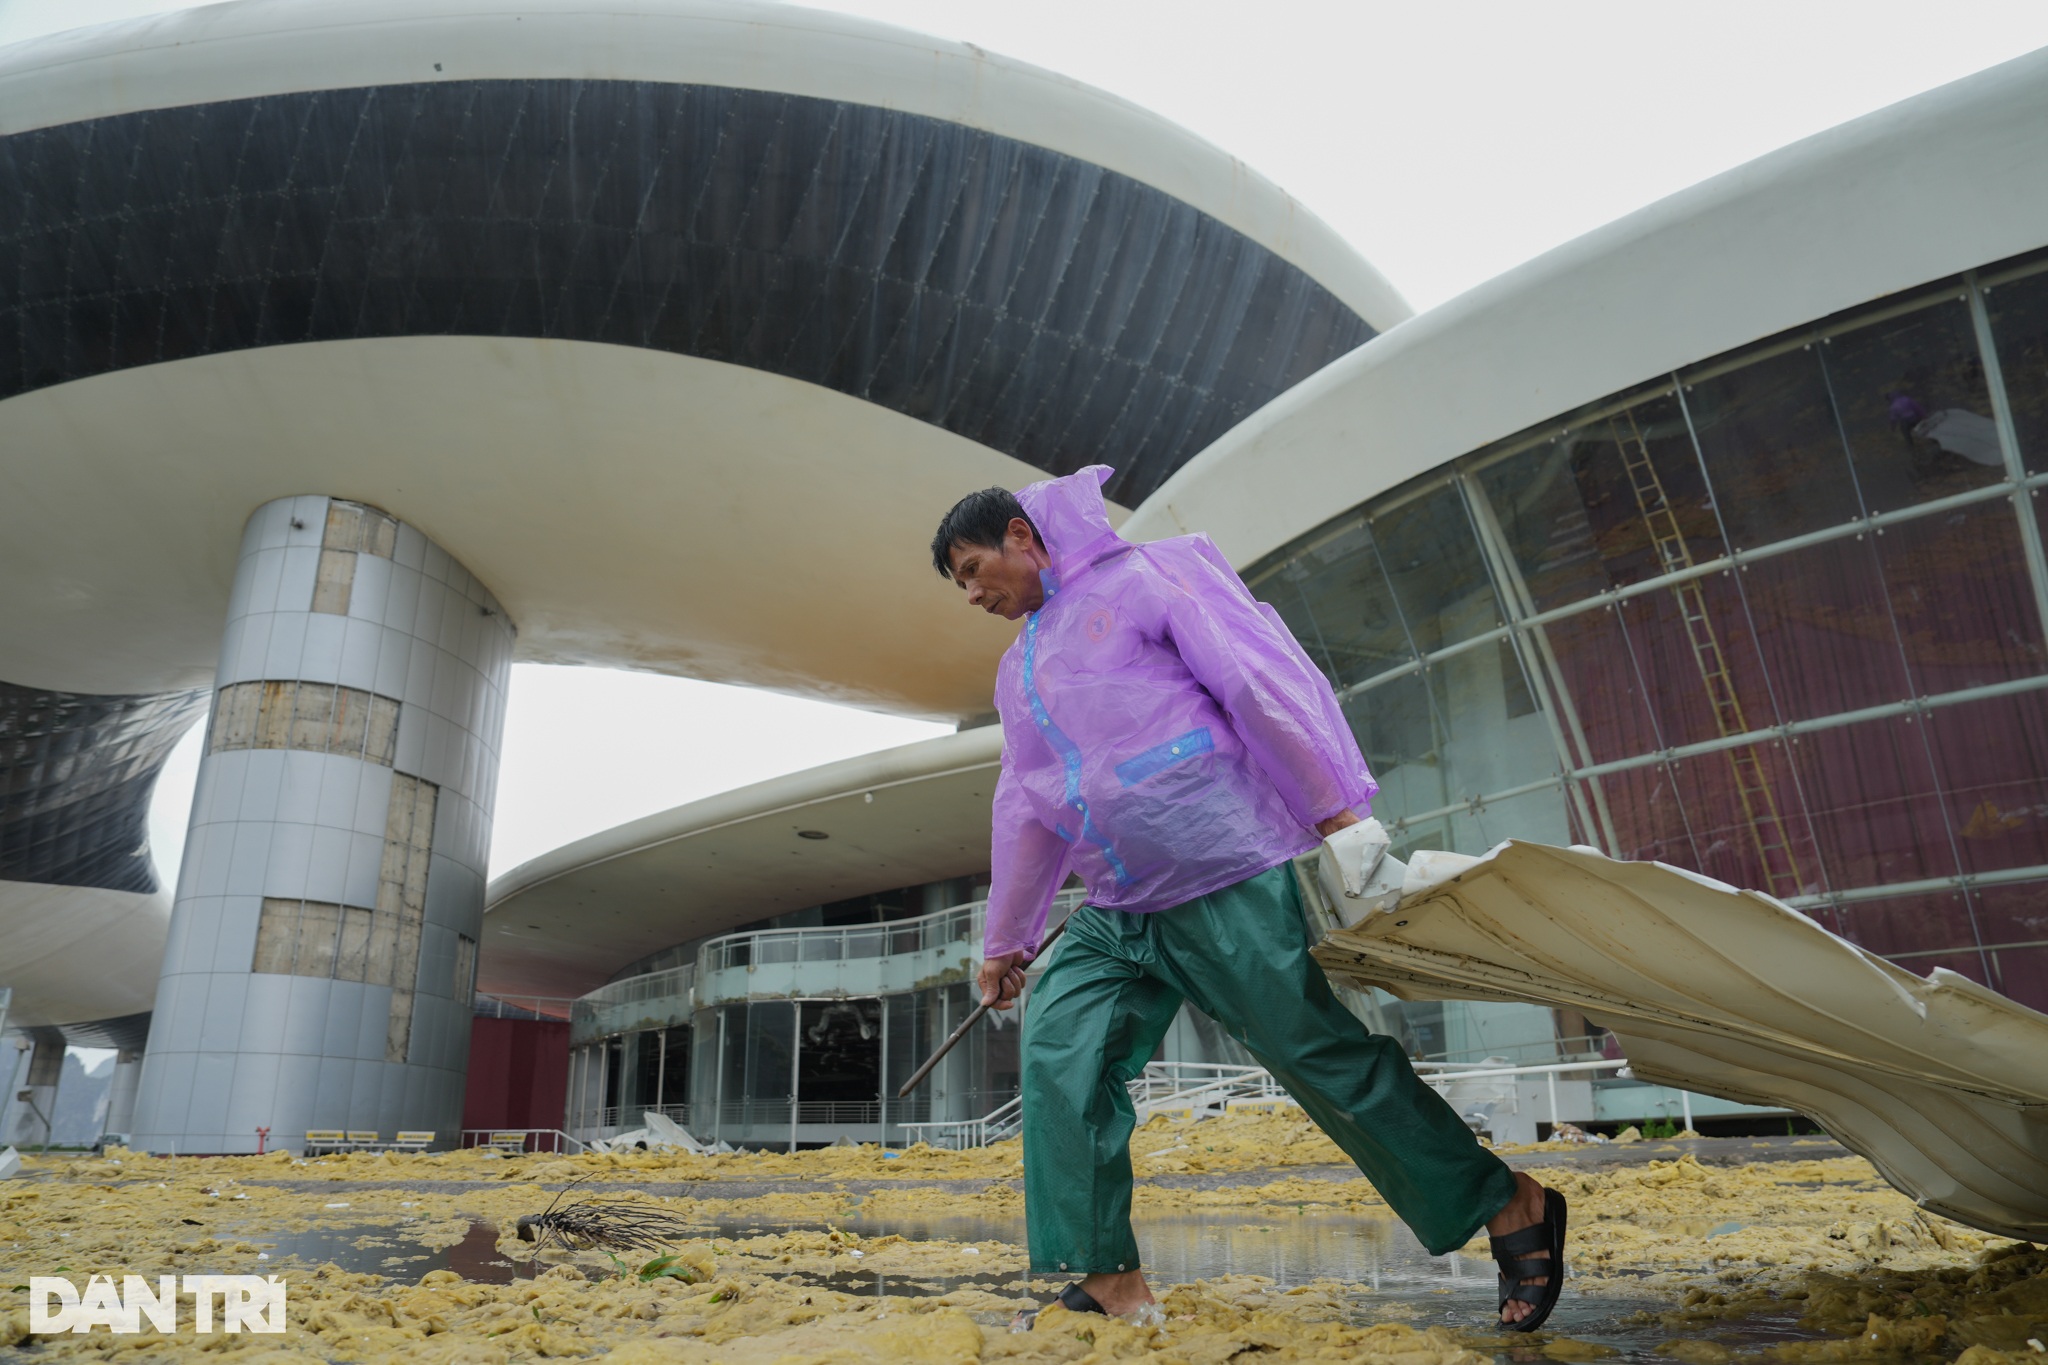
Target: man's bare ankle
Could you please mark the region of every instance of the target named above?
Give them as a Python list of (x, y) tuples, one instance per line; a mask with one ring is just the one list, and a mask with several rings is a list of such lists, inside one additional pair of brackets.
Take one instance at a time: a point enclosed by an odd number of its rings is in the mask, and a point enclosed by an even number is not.
[(1109, 1313), (1118, 1316), (1133, 1312), (1155, 1301), (1141, 1271), (1092, 1273), (1081, 1280), (1081, 1287)]
[(1544, 1187), (1526, 1174), (1517, 1171), (1515, 1195), (1487, 1224), (1489, 1234), (1499, 1236), (1542, 1221), (1544, 1214)]

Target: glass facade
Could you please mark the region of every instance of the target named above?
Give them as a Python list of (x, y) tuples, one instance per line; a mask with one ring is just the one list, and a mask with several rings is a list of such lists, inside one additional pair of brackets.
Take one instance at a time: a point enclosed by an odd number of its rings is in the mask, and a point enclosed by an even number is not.
[(2039, 491), (2048, 481), (2048, 260), (2030, 257), (1902, 294), (1622, 392), (1463, 457), (1334, 519), (1246, 570), (1253, 591), (1276, 608), (1334, 683), (1383, 790), (1374, 807), (1403, 853), (1425, 847), (1477, 853), (1508, 837), (1589, 844), (1619, 858), (1660, 860), (1775, 895), (1849, 938), (1918, 972), (1944, 965), (2037, 1008), (2048, 1009), (2048, 600)]

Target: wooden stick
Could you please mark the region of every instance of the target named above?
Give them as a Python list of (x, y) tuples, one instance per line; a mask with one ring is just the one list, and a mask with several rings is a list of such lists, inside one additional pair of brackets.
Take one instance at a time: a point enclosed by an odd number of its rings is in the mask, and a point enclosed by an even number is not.
[[(978, 1005), (909, 1078), (898, 1091), (898, 1099), (906, 1098), (929, 1074), (948, 1053), (993, 1006), (984, 1003)], [(1037, 956), (1041, 957), (1065, 930), (1068, 921), (1064, 920), (1042, 940)]]

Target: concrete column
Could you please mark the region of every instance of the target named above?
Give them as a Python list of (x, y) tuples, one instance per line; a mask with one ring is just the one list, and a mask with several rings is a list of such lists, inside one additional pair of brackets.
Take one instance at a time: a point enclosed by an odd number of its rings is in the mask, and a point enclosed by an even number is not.
[(103, 1132), (126, 1136), (132, 1134), (144, 1052), (139, 1049), (120, 1049), (110, 1081), (107, 1112)]
[(445, 1143), (459, 1136), (476, 952), (513, 629), (496, 600), (461, 566), (414, 528), (361, 504), (308, 495), (262, 506), (246, 526), (229, 608), (214, 701), (135, 1111), (136, 1146), (156, 1152), (254, 1152), (257, 1126), (270, 1128), (270, 1148), (300, 1148), (307, 1130), (434, 1130)]
[(7, 1142), (22, 1149), (46, 1146), (52, 1138), (51, 1128), (67, 1047), (62, 1030), (50, 1027), (36, 1027), (24, 1031), (34, 1044), (23, 1085), (15, 1099), (13, 1131), (7, 1137)]

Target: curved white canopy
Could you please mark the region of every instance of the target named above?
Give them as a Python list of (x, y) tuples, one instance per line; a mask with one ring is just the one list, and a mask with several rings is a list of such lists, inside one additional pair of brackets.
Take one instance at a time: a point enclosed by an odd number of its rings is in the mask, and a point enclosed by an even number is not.
[(1815, 135), (1659, 201), (1506, 272), (1370, 341), (1273, 400), (1181, 467), (1137, 509), (1125, 533), (1140, 540), (1205, 529), (1236, 564), (1248, 564), (1320, 522), (1460, 455), (1660, 374), (1895, 292), (2048, 243), (2048, 181), (2038, 171), (2048, 153), (2048, 49), (2020, 58)]
[(142, 893), (0, 881), (0, 962), (5, 964), (5, 983), (13, 992), (8, 1016), (15, 1026), (79, 1024), (141, 1014), (152, 1009), (170, 916), (170, 891)]
[(619, 666), (761, 685), (931, 717), (987, 711), (989, 679), (1013, 628), (972, 611), (933, 573), (923, 548), (940, 516), (965, 489), (1043, 477), (1029, 466), (933, 426), (814, 385), (743, 367), (637, 348), (521, 338), (404, 337), (267, 347), (131, 369), (21, 395), (0, 404), (0, 458), (8, 490), (0, 515), (0, 679), (72, 692), (144, 692), (210, 684), (242, 522), (252, 508), (279, 496), (315, 492), (370, 502), (419, 527), (491, 587), (518, 627), (521, 659)]
[(487, 891), (478, 990), (501, 995), (575, 996), (601, 985), (624, 964), (668, 946), (795, 909), (898, 887), (977, 873), (988, 866), (991, 803), (1001, 747), (1001, 729), (989, 726), (862, 756), (741, 788), (632, 822), (559, 848), (494, 879)]

